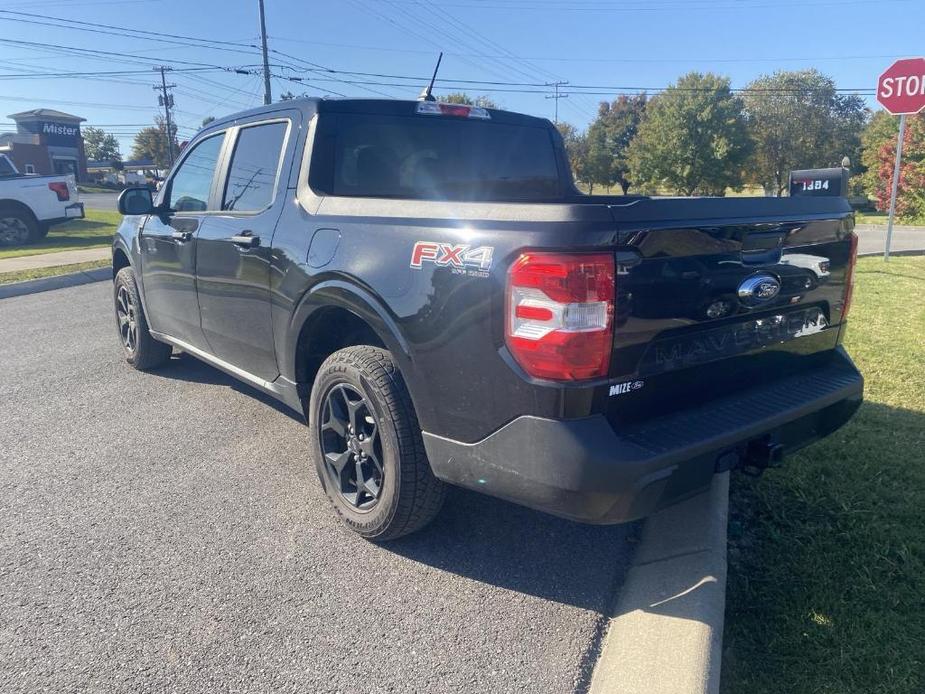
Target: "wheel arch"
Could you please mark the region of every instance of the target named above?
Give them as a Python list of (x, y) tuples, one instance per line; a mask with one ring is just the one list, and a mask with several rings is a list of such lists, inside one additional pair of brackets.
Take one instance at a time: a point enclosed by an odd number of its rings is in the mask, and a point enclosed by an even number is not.
[(325, 359), (335, 351), (351, 346), (369, 344), (387, 349), (393, 356), (407, 379), (407, 371), (404, 367), (411, 361), (407, 341), (403, 338), (395, 321), (381, 303), (369, 291), (340, 280), (330, 280), (316, 285), (303, 296), (293, 313), (289, 324), (284, 358), (280, 360), (284, 376), (294, 381), (298, 386), (304, 401), (318, 370)]
[(317, 368), (313, 371), (305, 363), (305, 359), (326, 345), (342, 344), (331, 351), (358, 344), (373, 344), (389, 350), (399, 360), (409, 359), (409, 349), (394, 320), (388, 312), (372, 294), (361, 288), (340, 280), (332, 280), (317, 284), (304, 295), (292, 315), (287, 343), (291, 346), (286, 364), (289, 372), (297, 383), (307, 383), (311, 381)]
[(4, 199), (0, 199), (0, 210), (13, 210), (27, 214), (35, 224), (39, 224), (39, 221), (32, 209), (27, 204), (15, 199)]
[(112, 269), (113, 277), (114, 279), (120, 270), (126, 267), (132, 267), (128, 253), (120, 246), (118, 245), (113, 247), (112, 256)]

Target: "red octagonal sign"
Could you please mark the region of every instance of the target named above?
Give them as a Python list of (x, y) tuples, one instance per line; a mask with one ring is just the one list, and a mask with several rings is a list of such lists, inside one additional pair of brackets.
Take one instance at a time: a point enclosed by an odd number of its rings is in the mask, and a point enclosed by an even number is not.
[(894, 115), (909, 114), (915, 114), (925, 108), (925, 58), (908, 58), (897, 61), (881, 75), (878, 83), (877, 96), (878, 101), (889, 112)]

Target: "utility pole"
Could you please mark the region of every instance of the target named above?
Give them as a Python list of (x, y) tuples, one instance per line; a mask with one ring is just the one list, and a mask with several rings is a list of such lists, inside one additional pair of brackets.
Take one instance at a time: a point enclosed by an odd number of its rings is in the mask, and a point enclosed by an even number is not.
[(259, 8), (262, 50), (263, 64), (264, 88), (264, 104), (268, 105), (272, 103), (270, 75), (268, 57), (268, 52), (266, 26), (264, 4), (264, 0), (258, 0)]
[(546, 83), (546, 86), (553, 86), (555, 90), (555, 95), (547, 95), (545, 99), (555, 99), (555, 117), (554, 122), (558, 125), (558, 104), (560, 99), (564, 98), (568, 98), (569, 94), (560, 93), (559, 88), (562, 86), (568, 85), (568, 81), (557, 81), (553, 83)]
[(162, 65), (153, 70), (159, 71), (161, 76), (161, 84), (153, 87), (154, 90), (160, 90), (159, 101), (159, 105), (164, 106), (168, 158), (171, 168), (174, 162), (174, 156), (173, 139), (171, 121), (171, 109), (174, 104), (173, 95), (167, 91), (177, 86), (174, 84), (168, 84), (166, 81), (165, 73), (172, 68)]

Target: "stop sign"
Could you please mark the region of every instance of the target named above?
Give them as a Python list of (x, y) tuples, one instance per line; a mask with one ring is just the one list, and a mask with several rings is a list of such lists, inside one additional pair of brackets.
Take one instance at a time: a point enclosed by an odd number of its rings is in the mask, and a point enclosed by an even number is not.
[(910, 114), (915, 114), (925, 108), (925, 58), (908, 58), (897, 61), (881, 75), (878, 84), (877, 99), (884, 108), (893, 115)]

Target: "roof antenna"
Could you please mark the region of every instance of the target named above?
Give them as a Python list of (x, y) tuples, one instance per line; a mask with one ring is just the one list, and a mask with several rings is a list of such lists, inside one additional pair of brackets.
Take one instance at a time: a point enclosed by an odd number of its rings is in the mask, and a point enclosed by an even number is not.
[(418, 98), (421, 101), (435, 102), (436, 98), (432, 94), (432, 92), (438, 71), (442, 60), (443, 53), (442, 50), (439, 54), (438, 58), (432, 78), (429, 84), (421, 93)]

